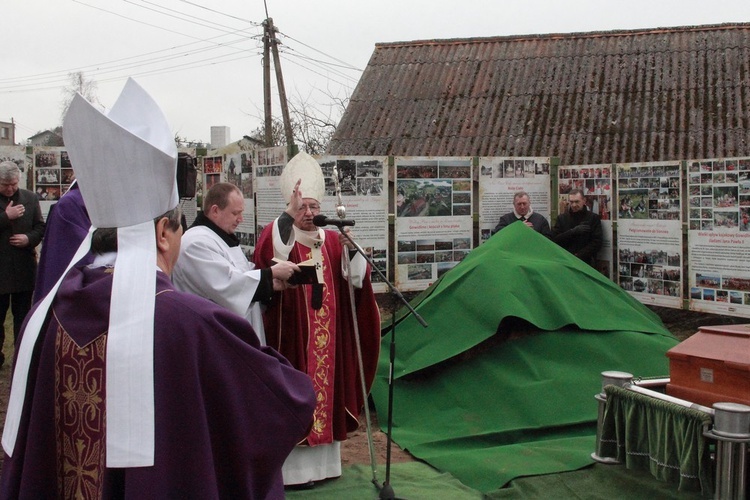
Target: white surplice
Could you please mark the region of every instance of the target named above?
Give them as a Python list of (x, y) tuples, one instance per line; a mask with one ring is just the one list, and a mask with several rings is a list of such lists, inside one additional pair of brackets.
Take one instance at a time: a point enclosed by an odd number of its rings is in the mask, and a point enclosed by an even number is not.
[(247, 259), (240, 246), (230, 247), (216, 233), (206, 226), (194, 226), (182, 236), (180, 255), (172, 273), (172, 281), (177, 289), (204, 297), (247, 319), (253, 327), (262, 345), (267, 345), (263, 324), (261, 303), (251, 301), (261, 280), (261, 270), (255, 268), (254, 264)]

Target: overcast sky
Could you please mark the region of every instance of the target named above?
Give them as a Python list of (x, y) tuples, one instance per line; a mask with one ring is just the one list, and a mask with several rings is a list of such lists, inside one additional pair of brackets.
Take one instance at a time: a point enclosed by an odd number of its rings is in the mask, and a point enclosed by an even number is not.
[[(229, 126), (232, 142), (261, 126), (263, 105), (260, 24), (267, 16), (273, 19), (282, 43), (281, 65), (288, 95), (326, 109), (331, 95), (341, 97), (351, 94), (377, 43), (412, 40), (577, 32), (695, 25), (750, 21), (749, 0), (608, 0), (382, 0), (374, 3), (355, 0), (268, 0), (266, 5), (260, 0), (2, 0), (2, 14), (4, 34), (0, 68), (0, 121), (16, 121), (18, 142), (25, 143), (26, 137), (61, 124), (60, 109), (69, 72), (81, 71), (98, 85), (97, 95), (102, 105), (110, 108), (128, 76), (132, 76), (159, 102), (176, 134), (187, 139), (209, 141), (211, 125)], [(277, 97), (272, 112), (280, 117)]]

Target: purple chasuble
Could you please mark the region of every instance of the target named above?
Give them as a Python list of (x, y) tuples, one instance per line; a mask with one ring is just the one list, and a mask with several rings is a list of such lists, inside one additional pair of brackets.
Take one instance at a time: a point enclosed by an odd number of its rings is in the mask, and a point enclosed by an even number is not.
[(106, 468), (106, 344), (112, 274), (104, 268), (90, 269), (82, 267), (72, 269), (60, 287), (34, 352), (18, 437), (12, 457), (5, 456), (0, 483), (0, 498), (166, 498), (284, 498), (281, 466), (295, 444), (305, 437), (311, 425), (315, 402), (310, 380), (271, 348), (261, 347), (248, 321), (200, 297), (175, 291), (165, 273), (157, 273), (154, 335), (155, 463), (153, 467)]
[[(45, 236), (40, 255), (37, 271), (33, 302), (37, 302), (46, 296), (65, 270), (88, 232), (91, 224), (83, 199), (76, 183), (60, 199), (56, 204), (51, 207), (46, 222)], [(89, 254), (80, 261), (81, 264), (88, 264), (93, 261), (93, 256)]]

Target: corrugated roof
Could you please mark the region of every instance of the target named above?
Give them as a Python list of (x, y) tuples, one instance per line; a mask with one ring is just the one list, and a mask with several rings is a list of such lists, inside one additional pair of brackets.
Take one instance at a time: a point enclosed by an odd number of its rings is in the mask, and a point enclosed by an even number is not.
[(376, 47), (329, 146), (329, 154), (346, 155), (471, 156), (558, 156), (563, 164), (625, 163), (698, 158), (750, 156), (750, 23), (602, 32), (380, 43)]

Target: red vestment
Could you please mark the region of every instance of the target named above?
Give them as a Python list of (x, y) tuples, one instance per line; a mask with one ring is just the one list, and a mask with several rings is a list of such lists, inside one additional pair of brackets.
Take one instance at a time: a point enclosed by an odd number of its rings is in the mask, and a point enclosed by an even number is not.
[[(311, 307), (312, 285), (300, 285), (275, 294), (264, 315), (267, 345), (276, 349), (298, 369), (311, 376), (318, 400), (312, 430), (308, 437), (308, 443), (313, 445), (345, 440), (348, 432), (356, 430), (359, 424), (359, 415), (365, 403), (365, 397), (362, 393), (357, 360), (356, 343), (348, 283), (342, 272), (342, 245), (338, 242), (338, 232), (325, 231), (325, 241), (321, 248), (325, 281), (322, 308), (315, 310)], [(362, 288), (354, 291), (366, 386), (368, 391), (374, 378), (380, 348), (380, 318), (371, 283), (368, 271)], [(275, 222), (265, 227), (256, 246), (254, 259), (257, 266), (264, 268), (274, 264), (273, 233)], [(296, 241), (287, 260), (298, 263), (309, 259), (310, 249)]]

